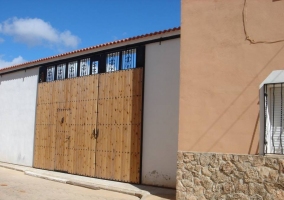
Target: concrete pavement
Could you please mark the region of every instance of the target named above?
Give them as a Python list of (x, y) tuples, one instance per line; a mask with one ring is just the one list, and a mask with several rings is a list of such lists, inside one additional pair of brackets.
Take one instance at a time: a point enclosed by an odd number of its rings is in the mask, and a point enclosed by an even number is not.
[(98, 189), (94, 190), (60, 183), (42, 179), (30, 176), (27, 176), (21, 172), (13, 170), (0, 167), (0, 200), (34, 200), (38, 199), (43, 200), (79, 200), (77, 199), (84, 200), (139, 200), (139, 198), (135, 196), (114, 192)]
[(69, 174), (45, 170), (37, 169), (30, 167), (16, 165), (5, 163), (0, 162), (0, 167), (11, 169), (23, 172), (27, 175), (45, 179), (50, 180), (57, 182), (89, 188), (97, 190), (98, 189), (106, 190), (114, 192), (117, 192), (121, 194), (132, 195), (133, 197), (137, 197), (146, 200), (155, 200), (164, 199), (175, 200), (175, 190), (173, 189), (162, 188), (142, 185), (138, 185), (126, 183), (112, 181), (94, 178), (80, 176)]

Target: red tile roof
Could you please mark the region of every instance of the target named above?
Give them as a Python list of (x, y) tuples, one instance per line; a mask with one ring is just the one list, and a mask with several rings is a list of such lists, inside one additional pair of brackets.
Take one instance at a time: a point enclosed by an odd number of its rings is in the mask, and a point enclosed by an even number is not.
[(5, 70), (10, 69), (16, 70), (16, 69), (21, 67), (25, 65), (31, 64), (35, 64), (39, 62), (44, 61), (50, 60), (54, 58), (57, 58), (73, 54), (90, 50), (95, 49), (102, 47), (109, 46), (116, 44), (122, 43), (130, 41), (148, 37), (162, 34), (175, 31), (180, 30), (180, 27), (175, 27), (173, 28), (161, 31), (154, 32), (137, 36), (124, 39), (106, 43), (89, 47), (73, 51), (52, 56), (31, 61), (16, 65), (0, 69), (0, 72)]

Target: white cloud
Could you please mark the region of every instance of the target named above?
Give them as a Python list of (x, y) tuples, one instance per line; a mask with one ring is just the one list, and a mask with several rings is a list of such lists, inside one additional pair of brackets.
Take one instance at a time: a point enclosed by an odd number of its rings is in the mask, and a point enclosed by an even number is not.
[(29, 45), (29, 46), (42, 45), (62, 47), (76, 48), (80, 42), (80, 38), (74, 35), (69, 31), (60, 32), (54, 28), (48, 23), (41, 19), (35, 18), (27, 18), (23, 19), (23, 18), (17, 19), (19, 18), (12, 18), (0, 23), (0, 33), (12, 36), (15, 41), (23, 43)]
[(80, 41), (80, 39), (76, 36), (72, 35), (70, 31), (65, 31), (61, 33), (60, 34), (60, 39), (63, 44), (67, 47), (71, 47), (73, 48), (77, 47), (77, 46)]
[(19, 64), (26, 62), (26, 60), (24, 60), (22, 56), (19, 56), (15, 58), (11, 61), (7, 61), (3, 60), (0, 56), (0, 69), (2, 68), (11, 66)]

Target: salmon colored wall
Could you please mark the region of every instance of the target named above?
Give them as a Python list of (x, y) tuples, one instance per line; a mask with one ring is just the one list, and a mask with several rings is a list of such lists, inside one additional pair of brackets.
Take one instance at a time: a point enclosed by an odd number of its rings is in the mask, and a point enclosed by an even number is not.
[(273, 70), (284, 69), (284, 42), (278, 40), (284, 39), (284, 1), (261, 0), (217, 0), (182, 0), (181, 42), (180, 96), (179, 123), (179, 139), (178, 150), (183, 151), (216, 152), (247, 154), (254, 154), (258, 153), (259, 129), (259, 85)]

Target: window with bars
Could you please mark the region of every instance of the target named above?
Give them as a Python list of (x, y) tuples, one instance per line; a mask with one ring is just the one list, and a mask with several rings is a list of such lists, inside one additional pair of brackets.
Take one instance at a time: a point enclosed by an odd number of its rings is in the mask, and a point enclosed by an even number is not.
[(122, 51), (122, 69), (131, 69), (136, 68), (136, 49), (129, 49), (131, 50)]
[(97, 52), (93, 54), (88, 54), (89, 57), (83, 58), (81, 57), (62, 60), (60, 64), (53, 63), (47, 64), (49, 66), (44, 66), (40, 67), (40, 71), (39, 82), (50, 82), (56, 80), (62, 80), (66, 78), (71, 78), (79, 76), (86, 76), (96, 74), (121, 70), (133, 69), (137, 67), (143, 67), (145, 63), (145, 46), (138, 46), (140, 47), (131, 48), (127, 49), (123, 48), (114, 52)]
[(80, 76), (85, 76), (90, 74), (90, 58), (85, 58), (87, 59), (81, 59), (80, 62)]
[(98, 74), (98, 71), (99, 61), (93, 61), (92, 64), (92, 74)]
[(266, 154), (283, 154), (284, 140), (284, 87), (284, 83), (272, 83), (274, 84), (270, 84), (264, 85), (264, 100), (265, 112), (264, 110), (265, 118), (265, 133), (264, 150)]
[(68, 78), (78, 77), (77, 76), (77, 61), (72, 61), (74, 62), (69, 62), (68, 65)]
[(106, 72), (110, 72), (119, 70), (119, 56), (120, 52), (117, 52), (113, 53), (107, 54), (106, 61)]
[(60, 80), (65, 79), (65, 74), (66, 64), (60, 64), (58, 65), (57, 66), (57, 80)]
[(55, 73), (55, 66), (50, 66), (52, 67), (47, 67), (46, 80), (46, 82), (49, 82), (54, 81)]

